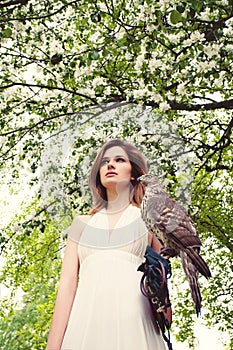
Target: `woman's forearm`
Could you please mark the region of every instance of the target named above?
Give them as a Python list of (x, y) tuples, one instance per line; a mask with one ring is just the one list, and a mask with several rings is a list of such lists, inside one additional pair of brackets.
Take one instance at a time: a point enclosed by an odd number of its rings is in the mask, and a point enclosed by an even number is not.
[(67, 325), (69, 318), (70, 313), (74, 299), (77, 287), (77, 281), (72, 281), (72, 283), (68, 283), (64, 281), (60, 281), (54, 311), (52, 322), (50, 329), (47, 343), (46, 350), (60, 350), (64, 335)]
[(58, 290), (54, 311), (52, 322), (50, 329), (47, 343), (46, 350), (60, 350), (61, 346), (68, 322), (76, 291), (77, 290), (79, 269), (78, 248), (78, 244), (68, 239), (67, 242), (62, 264), (61, 275)]

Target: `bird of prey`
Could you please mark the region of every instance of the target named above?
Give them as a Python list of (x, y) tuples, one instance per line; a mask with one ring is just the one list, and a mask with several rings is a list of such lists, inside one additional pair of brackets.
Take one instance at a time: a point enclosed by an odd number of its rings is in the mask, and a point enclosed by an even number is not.
[(138, 178), (138, 179), (145, 188), (145, 192), (141, 206), (142, 219), (143, 219), (149, 231), (157, 237), (162, 244), (164, 248), (162, 248), (160, 254), (167, 258), (176, 256), (180, 256), (181, 258), (183, 269), (189, 282), (191, 293), (195, 306), (197, 314), (198, 316), (200, 314), (201, 306), (201, 295), (198, 280), (198, 271), (207, 278), (211, 277), (211, 273), (207, 265), (201, 256), (199, 255), (201, 244), (199, 237), (193, 222), (184, 207), (176, 201), (167, 193), (159, 179), (155, 175), (145, 174)]

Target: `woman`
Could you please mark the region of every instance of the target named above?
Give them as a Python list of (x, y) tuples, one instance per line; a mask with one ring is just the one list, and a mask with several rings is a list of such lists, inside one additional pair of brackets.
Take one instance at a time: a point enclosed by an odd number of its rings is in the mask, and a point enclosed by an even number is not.
[(141, 185), (136, 178), (147, 172), (147, 165), (141, 153), (132, 145), (120, 140), (112, 140), (103, 145), (92, 167), (89, 182), (93, 197), (93, 207), (89, 215), (79, 216), (74, 219), (69, 231), (53, 318), (46, 349), (53, 350), (164, 350), (165, 346), (161, 336), (156, 333), (154, 327), (148, 301), (142, 294), (140, 290), (141, 273), (137, 269), (144, 259), (144, 254), (147, 244), (151, 245), (154, 250), (159, 251), (161, 247), (159, 242), (148, 232), (141, 218), (140, 207), (144, 192)]

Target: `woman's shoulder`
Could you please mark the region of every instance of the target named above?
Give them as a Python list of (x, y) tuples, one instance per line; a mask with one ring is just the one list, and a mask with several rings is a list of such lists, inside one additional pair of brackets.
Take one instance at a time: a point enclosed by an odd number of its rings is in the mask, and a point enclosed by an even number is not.
[(81, 235), (84, 229), (93, 215), (78, 215), (74, 218), (70, 227), (68, 231), (68, 238), (76, 242), (79, 242)]
[(88, 222), (92, 216), (92, 215), (87, 214), (85, 215), (78, 215), (74, 218), (73, 222), (75, 223), (73, 224), (80, 224), (80, 222), (84, 223), (88, 223)]

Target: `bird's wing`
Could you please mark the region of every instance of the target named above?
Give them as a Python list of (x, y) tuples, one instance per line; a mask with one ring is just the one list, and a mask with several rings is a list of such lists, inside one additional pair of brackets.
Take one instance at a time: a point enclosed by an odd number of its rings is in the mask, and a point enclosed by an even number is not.
[(186, 253), (187, 252), (181, 252), (181, 259), (183, 268), (186, 276), (188, 280), (191, 292), (192, 297), (195, 305), (197, 315), (201, 314), (200, 313), (201, 307), (201, 300), (202, 302), (201, 294), (198, 281), (198, 271), (197, 269), (190, 258)]
[(169, 241), (175, 245), (179, 251), (185, 251), (188, 255), (199, 271), (206, 277), (212, 276), (208, 267), (205, 262), (199, 254), (201, 243), (194, 225), (191, 219), (184, 208), (170, 196), (165, 192), (154, 195), (148, 196), (147, 201), (147, 207), (148, 215), (150, 218), (150, 222), (153, 222), (166, 238)]
[(167, 238), (177, 245), (180, 249), (184, 249), (188, 247), (195, 247), (199, 248), (201, 246), (201, 242), (198, 236), (194, 225), (192, 221), (189, 217), (185, 209), (177, 202), (170, 196), (165, 192), (157, 194), (149, 195), (147, 199), (147, 212), (151, 222), (155, 224), (159, 230), (163, 231)]

